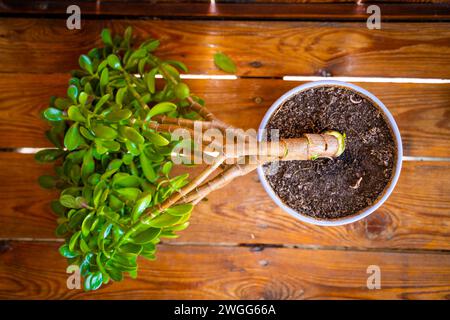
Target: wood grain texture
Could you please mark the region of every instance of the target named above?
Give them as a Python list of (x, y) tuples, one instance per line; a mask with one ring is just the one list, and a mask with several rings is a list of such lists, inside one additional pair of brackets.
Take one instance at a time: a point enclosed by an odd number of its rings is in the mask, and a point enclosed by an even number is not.
[(324, 74), (346, 76), (425, 77), (440, 78), (448, 78), (450, 74), (450, 28), (448, 23), (384, 23), (381, 30), (368, 30), (365, 23), (295, 22), (279, 22), (217, 21), (213, 23), (206, 21), (177, 21), (82, 20), (82, 30), (67, 30), (65, 19), (27, 19), (5, 18), (0, 20), (0, 71), (5, 72), (59, 73), (63, 67), (67, 70), (77, 67), (78, 56), (96, 45), (100, 45), (99, 35), (102, 27), (110, 27), (116, 32), (122, 32), (128, 25), (132, 25), (140, 39), (151, 37), (159, 38), (162, 43), (160, 55), (184, 61), (189, 67), (192, 73), (202, 73), (214, 74), (220, 73), (214, 65), (212, 57), (215, 52), (222, 51), (231, 56), (236, 62), (239, 75), (254, 76), (315, 75)]
[[(213, 7), (208, 1), (125, 1), (103, 0), (100, 2), (92, 1), (78, 2), (82, 13), (86, 17), (110, 16), (159, 17), (168, 17), (225, 18), (234, 19), (238, 18), (255, 19), (302, 19), (325, 20), (352, 20), (367, 21), (367, 8), (371, 3), (362, 3), (358, 5), (355, 1), (308, 1), (252, 1), (247, 2), (243, 1), (217, 1)], [(402, 3), (390, 3), (385, 1), (384, 3), (376, 2), (382, 11), (382, 20), (402, 20), (441, 21), (450, 19), (450, 6), (445, 3), (419, 3), (410, 1)], [(0, 13), (7, 14), (20, 14), (52, 16), (57, 15), (66, 15), (66, 8), (75, 2), (70, 0), (39, 1), (15, 0), (3, 0), (0, 9)]]
[[(450, 250), (450, 199), (448, 191), (450, 187), (450, 164), (437, 162), (405, 162), (398, 185), (388, 201), (381, 208), (364, 220), (345, 226), (329, 228), (301, 223), (280, 209), (276, 205), (267, 195), (258, 181), (255, 173), (240, 178), (233, 183), (208, 197), (208, 201), (200, 203), (196, 208), (189, 228), (181, 233), (179, 238), (172, 241), (178, 243), (222, 243), (235, 244), (239, 243), (260, 244), (288, 244), (304, 246), (418, 249)], [(41, 165), (34, 162), (31, 155), (23, 155), (11, 153), (0, 153), (0, 167), (5, 169), (0, 171), (0, 229), (0, 239), (28, 238), (35, 239), (50, 238), (55, 239), (54, 232), (56, 225), (56, 219), (49, 207), (50, 200), (58, 197), (56, 191), (42, 190), (37, 184), (37, 178), (43, 174), (52, 174), (51, 165)]]
[[(137, 280), (128, 279), (93, 292), (86, 293), (81, 290), (68, 290), (66, 286), (67, 276), (65, 259), (60, 256), (57, 250), (59, 243), (27, 243), (13, 242), (2, 244), (3, 251), (0, 255), (0, 298), (5, 299), (257, 299), (422, 299), (448, 299), (450, 295), (450, 256), (446, 254), (426, 254), (308, 250), (280, 248), (255, 251), (240, 247), (180, 246), (160, 246), (156, 261), (152, 262), (141, 260), (139, 267), (139, 276)], [(369, 265), (378, 265), (381, 270), (381, 290), (368, 290), (366, 284), (368, 275), (366, 271)]]
[[(373, 93), (381, 99), (393, 114), (401, 131), (405, 156), (423, 156), (450, 157), (450, 94), (450, 85), (371, 83), (356, 83)], [(51, 146), (43, 135), (48, 126), (41, 118), (40, 112), (47, 108), (50, 95), (65, 96), (69, 75), (55, 74), (47, 75), (23, 74), (3, 74), (0, 78), (0, 148), (35, 147)], [(241, 79), (233, 81), (225, 80), (191, 80), (187, 81), (192, 91), (205, 99), (211, 110), (223, 120), (234, 126), (246, 129), (257, 129), (266, 111), (274, 101), (287, 91), (302, 83), (270, 79)]]

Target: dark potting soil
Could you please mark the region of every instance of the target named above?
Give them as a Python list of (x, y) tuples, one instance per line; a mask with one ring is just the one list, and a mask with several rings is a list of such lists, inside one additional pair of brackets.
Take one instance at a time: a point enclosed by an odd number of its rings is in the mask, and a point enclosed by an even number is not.
[(396, 159), (395, 146), (393, 135), (380, 110), (368, 99), (346, 88), (335, 86), (324, 86), (324, 87), (308, 89), (286, 100), (268, 122), (268, 139), (270, 139), (270, 129), (279, 129), (279, 138), (291, 138), (300, 137), (305, 133), (320, 133), (326, 130), (336, 130), (347, 135), (346, 148), (343, 154), (335, 159), (320, 158), (313, 161), (280, 161), (277, 166), (265, 165), (264, 170), (267, 179), (274, 191), (285, 204), (298, 212), (320, 219), (334, 219), (355, 214), (374, 203), (390, 181)]

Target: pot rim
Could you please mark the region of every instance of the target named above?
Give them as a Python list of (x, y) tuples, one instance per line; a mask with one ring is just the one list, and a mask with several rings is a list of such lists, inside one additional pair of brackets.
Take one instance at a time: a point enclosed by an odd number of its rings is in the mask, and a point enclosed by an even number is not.
[(356, 85), (345, 82), (333, 80), (322, 80), (303, 84), (288, 91), (275, 101), (266, 113), (259, 127), (258, 136), (258, 141), (262, 140), (264, 131), (270, 118), (283, 102), (293, 95), (305, 90), (316, 87), (327, 86), (339, 86), (348, 88), (370, 99), (384, 114), (385, 118), (389, 123), (391, 129), (394, 135), (397, 153), (396, 163), (394, 167), (394, 173), (389, 183), (385, 188), (381, 196), (370, 206), (362, 210), (355, 214), (345, 217), (329, 220), (319, 219), (299, 213), (282, 202), (280, 198), (277, 196), (267, 180), (261, 165), (257, 169), (258, 175), (262, 185), (265, 190), (276, 204), (285, 211), (294, 217), (302, 221), (316, 225), (327, 226), (337, 226), (352, 223), (365, 218), (376, 210), (388, 199), (395, 187), (399, 178), (402, 165), (403, 152), (402, 143), (400, 132), (394, 118), (385, 105), (374, 95), (368, 91)]

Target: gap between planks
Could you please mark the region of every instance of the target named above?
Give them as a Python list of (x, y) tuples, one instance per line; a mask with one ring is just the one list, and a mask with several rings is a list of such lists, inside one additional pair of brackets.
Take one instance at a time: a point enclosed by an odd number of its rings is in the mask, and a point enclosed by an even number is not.
[[(335, 246), (308, 245), (300, 244), (276, 244), (254, 243), (222, 242), (213, 243), (205, 242), (165, 242), (161, 241), (160, 245), (179, 247), (193, 246), (200, 247), (225, 247), (248, 248), (252, 251), (257, 252), (262, 251), (265, 249), (288, 249), (314, 251), (324, 251), (329, 250), (338, 251), (361, 252), (374, 252), (393, 253), (416, 254), (435, 254), (450, 255), (450, 250), (442, 249), (419, 249), (397, 248), (390, 248), (386, 247), (382, 248), (373, 248), (357, 247)], [(61, 238), (0, 238), (0, 248), (4, 243), (13, 242), (20, 242), (27, 243), (25, 242), (42, 243), (64, 243), (65, 239)]]

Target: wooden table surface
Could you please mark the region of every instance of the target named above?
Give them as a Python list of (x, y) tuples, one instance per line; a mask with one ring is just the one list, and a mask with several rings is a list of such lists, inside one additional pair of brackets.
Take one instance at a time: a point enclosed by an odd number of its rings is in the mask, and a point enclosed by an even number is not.
[[(450, 5), (443, 3), (426, 4), (403, 1), (399, 4), (380, 3), (381, 11), (386, 13), (380, 31), (366, 28), (366, 5), (357, 6), (350, 1), (313, 1), (307, 4), (257, 2), (253, 5), (239, 3), (217, 4), (215, 11), (205, 2), (150, 2), (139, 5), (135, 2), (103, 1), (81, 3), (82, 30), (67, 30), (65, 8), (76, 1), (3, 1), (0, 10), (0, 180), (0, 299), (21, 299), (109, 298), (116, 299), (329, 299), (450, 299)], [(213, 112), (232, 125), (245, 128), (256, 128), (272, 102), (288, 90), (302, 83), (283, 80), (283, 76), (303, 76), (306, 82), (312, 76), (357, 77), (351, 81), (377, 95), (393, 113), (402, 134), (405, 159), (400, 179), (391, 197), (381, 208), (364, 220), (342, 227), (320, 227), (299, 222), (277, 207), (269, 198), (253, 173), (214, 193), (195, 209), (189, 228), (181, 233), (181, 238), (162, 243), (155, 262), (141, 261), (138, 280), (129, 279), (90, 293), (66, 288), (66, 262), (56, 250), (62, 241), (55, 236), (56, 219), (49, 209), (49, 201), (57, 196), (56, 192), (41, 189), (37, 184), (38, 176), (52, 171), (51, 166), (35, 164), (29, 149), (50, 146), (44, 137), (45, 123), (39, 118), (51, 95), (64, 95), (70, 70), (77, 67), (78, 56), (100, 43), (99, 34), (104, 26), (121, 33), (127, 25), (132, 25), (139, 39), (154, 37), (161, 39), (160, 56), (182, 60), (193, 74), (212, 75), (223, 74), (213, 65), (213, 54), (220, 50), (232, 57), (238, 66), (238, 80), (188, 80), (192, 91), (204, 98)], [(369, 265), (378, 265), (381, 270), (381, 290), (369, 290), (366, 285)], [(379, 82), (371, 82), (376, 76)]]

